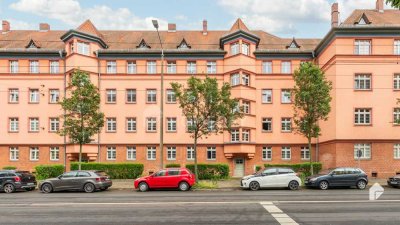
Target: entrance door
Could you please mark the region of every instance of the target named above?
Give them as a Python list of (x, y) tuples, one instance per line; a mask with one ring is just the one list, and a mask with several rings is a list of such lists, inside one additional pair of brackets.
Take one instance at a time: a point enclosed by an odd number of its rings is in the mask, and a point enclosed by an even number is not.
[(234, 172), (233, 176), (236, 177), (243, 177), (244, 175), (244, 168), (245, 170), (244, 163), (244, 159), (242, 158), (235, 158), (234, 161), (234, 166), (235, 164), (234, 170)]

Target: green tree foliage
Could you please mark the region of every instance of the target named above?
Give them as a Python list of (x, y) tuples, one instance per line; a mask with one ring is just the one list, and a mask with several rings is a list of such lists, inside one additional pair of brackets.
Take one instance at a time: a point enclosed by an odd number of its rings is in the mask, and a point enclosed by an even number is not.
[[(312, 162), (312, 155), (311, 142), (312, 138), (317, 138), (322, 133), (319, 124), (319, 120), (327, 120), (331, 109), (330, 103), (332, 99), (329, 92), (332, 90), (332, 83), (327, 80), (320, 68), (311, 62), (301, 63), (301, 67), (294, 72), (294, 76), (295, 86), (293, 90), (294, 100), (294, 120), (297, 131), (307, 138), (310, 155), (310, 162)], [(311, 173), (313, 173), (312, 164), (311, 165)]]
[(88, 73), (79, 70), (73, 73), (72, 78), (67, 90), (67, 95), (60, 104), (66, 112), (63, 127), (59, 132), (60, 135), (68, 137), (71, 143), (80, 144), (79, 159), (79, 169), (81, 169), (82, 155), (82, 145), (91, 142), (91, 137), (100, 131), (104, 124), (104, 113), (99, 112), (100, 106), (100, 96), (98, 88), (93, 84), (91, 82)]
[(188, 130), (194, 140), (194, 171), (196, 176), (196, 180), (199, 178), (197, 164), (197, 145), (198, 139), (214, 134), (222, 133), (226, 130), (230, 131), (236, 119), (241, 118), (242, 115), (238, 100), (231, 98), (231, 85), (225, 82), (220, 89), (216, 79), (207, 77), (204, 79), (200, 79), (193, 76), (187, 80), (187, 86), (177, 83), (171, 83), (171, 85), (183, 114), (191, 124), (188, 124)]
[(386, 3), (391, 5), (392, 7), (400, 9), (400, 0), (386, 0)]

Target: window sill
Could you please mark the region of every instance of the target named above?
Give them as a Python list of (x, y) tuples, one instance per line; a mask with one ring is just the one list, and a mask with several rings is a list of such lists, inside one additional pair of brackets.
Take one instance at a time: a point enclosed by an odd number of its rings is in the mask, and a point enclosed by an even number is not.
[(130, 102), (126, 101), (125, 104), (137, 104), (136, 100), (135, 102)]
[(132, 131), (125, 130), (127, 131), (124, 132), (129, 133), (137, 133), (137, 131), (136, 130)]
[(8, 102), (8, 104), (19, 104), (19, 102)]
[(177, 133), (177, 131), (166, 131), (166, 133)]
[(273, 133), (272, 129), (271, 131), (263, 130), (262, 130), (262, 133)]
[(111, 161), (115, 161), (117, 159), (107, 159), (105, 160)]
[(146, 159), (150, 161), (155, 161), (157, 159)]
[(157, 133), (157, 131), (146, 131), (146, 133)]
[(205, 160), (212, 161), (216, 161), (216, 159), (207, 159)]
[(269, 162), (273, 160), (271, 159), (262, 159), (262, 161), (269, 161)]
[(59, 159), (50, 159), (50, 161), (54, 162), (59, 161)]
[(116, 133), (118, 131), (106, 131), (106, 133)]

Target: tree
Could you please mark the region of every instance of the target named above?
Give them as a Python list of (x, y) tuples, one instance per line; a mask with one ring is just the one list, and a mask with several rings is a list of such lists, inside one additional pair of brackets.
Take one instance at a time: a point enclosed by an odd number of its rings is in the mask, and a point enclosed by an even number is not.
[(397, 8), (400, 9), (400, 0), (386, 0), (386, 3), (391, 5), (393, 8)]
[(194, 161), (196, 180), (198, 179), (197, 158), (197, 147), (198, 139), (214, 134), (221, 133), (226, 130), (230, 131), (236, 119), (241, 118), (242, 115), (238, 100), (231, 98), (231, 86), (225, 82), (219, 90), (217, 79), (207, 77), (203, 80), (195, 77), (192, 77), (187, 80), (187, 85), (185, 88), (182, 84), (176, 83), (171, 83), (171, 85), (183, 114), (188, 119), (188, 130), (194, 140)]
[(308, 147), (310, 154), (311, 172), (313, 175), (311, 140), (320, 136), (321, 132), (319, 124), (319, 120), (327, 120), (331, 109), (330, 103), (332, 99), (329, 92), (332, 90), (332, 83), (326, 79), (324, 74), (319, 67), (310, 62), (301, 63), (301, 67), (294, 72), (294, 76), (295, 86), (293, 90), (294, 100), (294, 120), (297, 131), (307, 138), (308, 142)]
[(95, 134), (99, 132), (104, 125), (104, 113), (99, 112), (100, 106), (100, 96), (98, 88), (90, 82), (89, 74), (78, 70), (73, 73), (71, 81), (68, 88), (68, 93), (60, 104), (66, 113), (64, 117), (64, 123), (63, 127), (59, 132), (60, 135), (69, 137), (71, 143), (78, 144), (80, 145), (79, 156), (79, 170), (81, 169), (82, 155), (82, 145), (91, 142), (91, 137)]

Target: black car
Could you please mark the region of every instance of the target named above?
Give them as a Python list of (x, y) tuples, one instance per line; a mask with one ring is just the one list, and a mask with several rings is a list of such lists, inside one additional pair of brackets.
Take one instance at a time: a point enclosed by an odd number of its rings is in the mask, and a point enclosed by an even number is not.
[(6, 193), (12, 193), (18, 190), (23, 190), (30, 191), (35, 190), (35, 189), (37, 185), (36, 179), (34, 175), (26, 171), (5, 170), (1, 170), (3, 171), (0, 171), (0, 191), (4, 191)]
[(389, 186), (394, 187), (400, 187), (400, 175), (396, 175), (396, 176), (388, 178), (387, 182)]
[(365, 189), (368, 183), (368, 178), (365, 172), (358, 168), (337, 168), (327, 172), (312, 176), (306, 178), (305, 183), (306, 187), (316, 187), (325, 190), (331, 187), (351, 187), (355, 186), (359, 189)]

